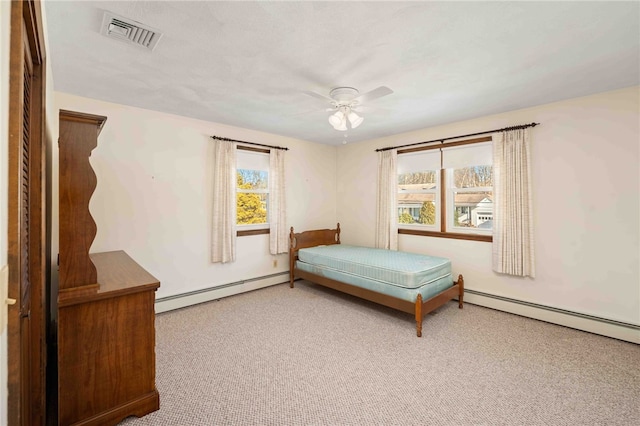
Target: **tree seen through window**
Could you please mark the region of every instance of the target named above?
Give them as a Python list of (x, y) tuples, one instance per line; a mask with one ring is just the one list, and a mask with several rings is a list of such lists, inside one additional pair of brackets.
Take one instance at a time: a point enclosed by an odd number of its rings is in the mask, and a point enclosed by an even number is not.
[(237, 183), (236, 212), (238, 225), (262, 224), (268, 222), (268, 172), (259, 170), (237, 169)]

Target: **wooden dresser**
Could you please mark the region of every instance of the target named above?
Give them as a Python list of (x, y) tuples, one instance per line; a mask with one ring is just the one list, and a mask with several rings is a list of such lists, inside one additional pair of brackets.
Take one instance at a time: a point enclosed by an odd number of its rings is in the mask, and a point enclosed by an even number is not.
[(122, 251), (89, 254), (89, 250), (96, 234), (96, 225), (89, 211), (89, 201), (96, 187), (96, 176), (89, 162), (90, 153), (97, 145), (97, 139), (107, 117), (61, 110), (60, 114), (59, 145), (59, 218), (60, 227), (58, 311), (58, 415), (59, 425), (112, 425), (131, 415), (139, 417), (159, 409), (159, 396), (155, 384), (155, 317), (154, 308), (155, 292), (161, 283)]

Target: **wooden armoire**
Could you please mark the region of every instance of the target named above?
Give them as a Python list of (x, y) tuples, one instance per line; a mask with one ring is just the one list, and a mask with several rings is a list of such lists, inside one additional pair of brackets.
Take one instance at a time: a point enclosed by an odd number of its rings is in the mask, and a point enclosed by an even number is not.
[(89, 201), (96, 187), (96, 176), (88, 160), (107, 117), (61, 110), (59, 118), (59, 258), (58, 321), (58, 425), (112, 425), (131, 415), (139, 417), (159, 409), (159, 396), (155, 384), (155, 342), (154, 301), (159, 282), (123, 251), (88, 253), (98, 230), (89, 210)]

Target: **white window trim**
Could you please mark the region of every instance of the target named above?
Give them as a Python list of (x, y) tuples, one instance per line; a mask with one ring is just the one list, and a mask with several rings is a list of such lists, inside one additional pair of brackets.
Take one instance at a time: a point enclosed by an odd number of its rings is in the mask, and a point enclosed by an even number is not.
[(237, 230), (243, 231), (252, 230), (257, 230), (270, 229), (270, 225), (267, 221), (267, 223), (253, 224), (237, 224)]

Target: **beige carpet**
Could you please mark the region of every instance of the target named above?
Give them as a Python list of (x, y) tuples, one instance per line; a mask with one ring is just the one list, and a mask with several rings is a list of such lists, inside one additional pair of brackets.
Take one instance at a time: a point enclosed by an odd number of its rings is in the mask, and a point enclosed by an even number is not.
[(160, 410), (140, 419), (128, 418), (121, 424), (132, 425), (527, 425), (637, 425), (640, 420), (640, 346), (468, 304), (461, 311), (453, 301), (425, 318), (422, 338), (416, 338), (413, 317), (301, 281), (292, 289), (284, 284), (156, 316), (157, 346), (157, 382), (161, 403)]

